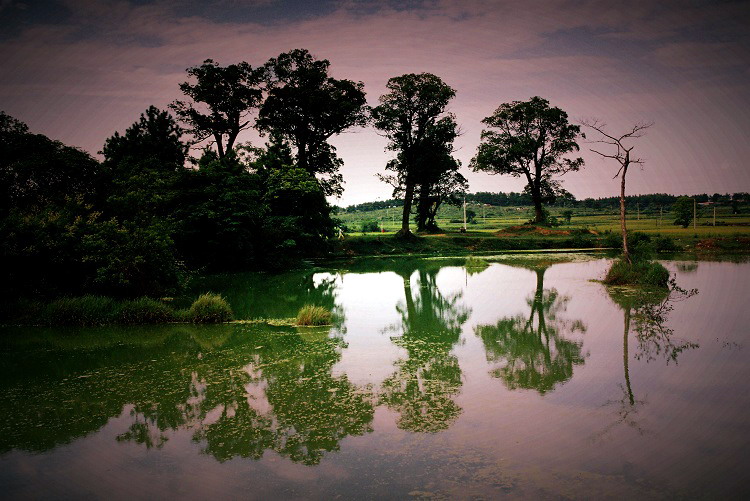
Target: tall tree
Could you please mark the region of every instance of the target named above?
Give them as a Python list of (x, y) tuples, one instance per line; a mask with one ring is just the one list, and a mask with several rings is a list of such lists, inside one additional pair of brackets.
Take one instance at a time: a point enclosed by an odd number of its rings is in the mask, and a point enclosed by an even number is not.
[(455, 95), (455, 90), (446, 84), (438, 76), (428, 73), (420, 74), (408, 74), (391, 78), (386, 85), (389, 92), (380, 97), (380, 105), (372, 110), (375, 125), (389, 140), (388, 150), (397, 152), (397, 158), (389, 162), (385, 169), (395, 171), (395, 176), (383, 178), (393, 183), (397, 192), (403, 191), (404, 203), (402, 217), (402, 227), (397, 236), (410, 236), (409, 219), (417, 185), (424, 178), (423, 171), (432, 165), (427, 160), (428, 154), (438, 145), (448, 151), (452, 151), (452, 142), (458, 134), (454, 116), (446, 111), (447, 104)]
[(595, 120), (582, 121), (582, 124), (596, 132), (600, 138), (591, 142), (607, 146), (608, 151), (599, 151), (601, 149), (592, 149), (590, 150), (604, 158), (614, 159), (620, 166), (614, 177), (620, 177), (620, 218), (623, 247), (623, 259), (631, 264), (631, 258), (628, 246), (628, 237), (626, 223), (625, 190), (626, 184), (626, 175), (631, 164), (642, 165), (643, 160), (632, 155), (633, 146), (632, 140), (642, 137), (644, 133), (654, 123), (640, 122), (634, 125), (630, 130), (619, 136), (611, 134), (606, 131), (606, 125)]
[(367, 124), (367, 110), (363, 83), (329, 77), (330, 62), (326, 59), (316, 60), (306, 49), (296, 49), (271, 59), (266, 65), (270, 80), (270, 88), (267, 98), (261, 107), (257, 124), (261, 131), (276, 133), (289, 140), (295, 149), (296, 167), (304, 169), (314, 176), (325, 176), (318, 180), (326, 195), (341, 195), (343, 179), (338, 170), (343, 162), (336, 156), (335, 148), (327, 142), (332, 137), (354, 126)]
[(515, 101), (503, 104), (490, 116), (484, 119), (483, 123), (495, 130), (487, 129), (482, 131), (480, 144), (476, 155), (471, 162), (473, 170), (526, 178), (527, 182), (526, 190), (531, 197), (535, 208), (535, 224), (545, 224), (544, 203), (552, 202), (560, 188), (559, 181), (554, 180), (553, 176), (562, 175), (568, 172), (579, 170), (583, 165), (583, 158), (570, 159), (562, 157), (571, 152), (580, 150), (576, 141), (580, 134), (580, 127), (569, 123), (567, 114), (559, 108), (550, 106), (548, 101), (538, 96), (526, 101)]
[(184, 82), (180, 84), (180, 89), (192, 102), (176, 100), (170, 106), (184, 123), (197, 142), (213, 137), (220, 160), (231, 153), (240, 132), (250, 126), (251, 122), (249, 116), (252, 110), (258, 106), (263, 96), (262, 85), (265, 80), (266, 73), (265, 68), (252, 68), (250, 64), (243, 62), (223, 67), (211, 59), (206, 59), (201, 66), (192, 67), (187, 69), (188, 76), (196, 78), (196, 83)]

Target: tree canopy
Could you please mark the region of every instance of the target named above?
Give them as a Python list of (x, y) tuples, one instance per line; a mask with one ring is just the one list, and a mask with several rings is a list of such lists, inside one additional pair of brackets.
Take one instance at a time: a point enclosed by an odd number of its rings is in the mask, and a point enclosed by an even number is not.
[(375, 127), (389, 140), (388, 149), (397, 153), (396, 158), (387, 164), (386, 169), (393, 171), (394, 175), (381, 178), (393, 185), (396, 193), (403, 193), (404, 201), (400, 234), (405, 236), (410, 234), (409, 219), (417, 186), (421, 184), (424, 188), (422, 199), (426, 201), (432, 187), (437, 185), (442, 173), (457, 170), (456, 162), (450, 156), (453, 150), (452, 144), (459, 132), (454, 116), (445, 110), (456, 91), (435, 75), (428, 73), (415, 74), (411, 73), (391, 78), (387, 84), (388, 92), (380, 97), (380, 104), (372, 110)]
[(519, 177), (523, 176), (527, 181), (526, 190), (533, 200), (536, 214), (535, 222), (541, 224), (545, 222), (542, 204), (553, 201), (560, 188), (559, 181), (552, 178), (573, 171), (578, 171), (583, 165), (583, 158), (570, 159), (563, 156), (580, 149), (577, 141), (580, 135), (580, 126), (569, 123), (567, 114), (559, 108), (550, 106), (548, 101), (538, 96), (526, 101), (516, 101), (502, 104), (491, 116), (484, 118), (483, 123), (491, 128), (482, 131), (480, 144), (476, 155), (470, 163), (474, 171), (482, 171)]
[(288, 140), (295, 148), (296, 166), (316, 176), (322, 176), (319, 181), (326, 195), (341, 195), (343, 179), (339, 171), (343, 162), (336, 156), (335, 148), (327, 142), (330, 138), (354, 126), (364, 126), (367, 122), (367, 110), (363, 83), (329, 76), (330, 61), (316, 59), (305, 49), (296, 49), (271, 59), (266, 64), (270, 85), (268, 95), (260, 109), (258, 121), (258, 130), (276, 134)]
[(199, 66), (187, 68), (188, 75), (195, 78), (195, 83), (186, 82), (180, 83), (180, 90), (193, 102), (176, 100), (170, 106), (187, 126), (197, 143), (213, 137), (219, 157), (223, 158), (232, 152), (239, 133), (251, 125), (250, 114), (253, 109), (258, 107), (263, 97), (262, 85), (266, 77), (266, 72), (264, 67), (254, 69), (250, 64), (243, 62), (223, 67), (211, 59), (207, 59)]

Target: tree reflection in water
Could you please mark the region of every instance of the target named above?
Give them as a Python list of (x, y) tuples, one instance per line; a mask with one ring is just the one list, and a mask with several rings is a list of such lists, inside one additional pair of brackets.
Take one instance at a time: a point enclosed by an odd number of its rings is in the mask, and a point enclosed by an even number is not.
[(624, 425), (642, 435), (648, 432), (637, 420), (638, 411), (648, 402), (644, 399), (636, 399), (632, 388), (630, 376), (630, 334), (634, 333), (637, 344), (634, 356), (635, 360), (645, 360), (647, 363), (663, 357), (668, 365), (671, 362), (677, 363), (679, 355), (685, 351), (698, 348), (698, 344), (680, 339), (674, 336), (674, 331), (666, 325), (669, 313), (674, 309), (674, 303), (685, 300), (697, 294), (697, 289), (685, 290), (678, 286), (674, 278), (671, 278), (667, 290), (632, 290), (608, 286), (607, 291), (611, 299), (623, 312), (623, 368), (625, 385), (619, 385), (623, 393), (619, 399), (607, 401), (603, 406), (615, 408), (616, 419), (595, 435), (595, 439), (602, 439), (615, 428)]
[[(369, 388), (352, 385), (345, 375), (335, 375), (331, 369), (340, 359), (344, 341), (324, 330), (231, 325), (207, 326), (180, 325), (163, 327), (91, 329), (61, 337), (58, 331), (24, 340), (15, 349), (28, 355), (1, 370), (10, 391), (6, 393), (7, 406), (0, 424), (0, 451), (16, 449), (42, 452), (98, 430), (113, 417), (130, 414), (130, 425), (117, 436), (117, 441), (135, 443), (150, 448), (164, 448), (175, 431), (187, 430), (206, 453), (223, 462), (234, 457), (260, 458), (266, 450), (273, 450), (297, 463), (317, 464), (326, 452), (337, 450), (343, 437), (371, 432), (375, 401)], [(50, 373), (40, 373), (38, 367), (49, 368)]]
[(480, 325), (475, 328), (475, 332), (484, 343), (487, 360), (497, 365), (491, 372), (492, 376), (502, 379), (509, 389), (532, 389), (544, 394), (554, 389), (556, 385), (569, 380), (573, 374), (574, 366), (584, 364), (586, 355), (582, 354), (582, 342), (566, 338), (573, 333), (585, 333), (586, 327), (581, 320), (572, 321), (560, 318), (559, 314), (565, 311), (570, 298), (559, 294), (557, 289), (544, 289), (544, 275), (547, 267), (532, 268), (536, 275), (536, 290), (527, 300), (530, 310), (528, 316), (520, 314), (500, 319), (496, 325)]
[[(459, 340), (462, 326), (470, 316), (470, 310), (460, 303), (463, 293), (459, 292), (444, 296), (437, 287), (436, 279), (439, 268), (427, 269), (423, 263), (420, 268), (403, 267), (397, 272), (403, 278), (405, 299), (397, 304), (397, 310), (401, 317), (400, 323), (389, 327), (385, 330), (399, 335), (392, 337), (393, 342), (407, 351), (407, 357), (395, 361), (396, 371), (381, 384), (380, 401), (400, 414), (396, 425), (401, 429), (417, 432), (436, 432), (447, 429), (461, 413), (461, 409), (453, 399), (459, 394), (462, 383), (462, 373), (456, 356), (451, 353), (452, 348)], [(412, 287), (412, 278), (416, 272), (417, 278)]]

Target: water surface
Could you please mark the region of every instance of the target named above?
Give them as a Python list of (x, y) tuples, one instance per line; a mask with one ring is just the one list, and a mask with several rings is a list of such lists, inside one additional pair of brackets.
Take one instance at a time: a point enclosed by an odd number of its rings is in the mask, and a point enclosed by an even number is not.
[(750, 263), (667, 262), (681, 288), (700, 290), (697, 295), (673, 303), (658, 326), (644, 327), (628, 297), (591, 280), (602, 277), (609, 261), (594, 258), (556, 264), (543, 256), (522, 262), (502, 261), (467, 269), (460, 260), (358, 260), (333, 267), (279, 274), (247, 274), (207, 278), (195, 288), (224, 293), (240, 318), (286, 318), (308, 302), (334, 310), (334, 325), (326, 328), (274, 327), (264, 323), (203, 326), (180, 325), (77, 329), (5, 328), (1, 329), (0, 486), (4, 496), (43, 498), (207, 497), (296, 498), (450, 498), (669, 497), (713, 498), (747, 492), (746, 472), (750, 470), (750, 352), (748, 346)]

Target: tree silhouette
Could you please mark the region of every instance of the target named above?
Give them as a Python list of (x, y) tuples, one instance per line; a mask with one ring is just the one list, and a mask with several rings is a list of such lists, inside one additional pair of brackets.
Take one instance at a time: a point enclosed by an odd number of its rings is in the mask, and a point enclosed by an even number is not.
[(548, 101), (538, 96), (526, 101), (516, 101), (502, 104), (491, 116), (484, 119), (483, 123), (492, 129), (482, 131), (481, 142), (471, 164), (474, 170), (526, 178), (527, 184), (525, 190), (531, 197), (535, 208), (535, 223), (544, 224), (546, 217), (543, 210), (543, 204), (554, 201), (556, 194), (561, 191), (560, 183), (551, 177), (579, 170), (583, 165), (583, 158), (569, 159), (562, 156), (580, 149), (577, 142), (580, 133), (580, 127), (569, 123), (567, 114), (558, 107), (550, 107)]
[(435, 75), (428, 73), (402, 75), (388, 80), (387, 87), (389, 92), (380, 97), (380, 105), (372, 109), (374, 124), (389, 140), (388, 149), (396, 152), (397, 156), (387, 164), (386, 169), (395, 172), (393, 176), (380, 176), (394, 187), (394, 194), (403, 194), (402, 226), (397, 236), (410, 236), (409, 219), (417, 187), (421, 184), (424, 192), (420, 194), (423, 205), (419, 221), (426, 225), (428, 203), (431, 192), (438, 188), (441, 178), (453, 176), (457, 183), (447, 182), (447, 186), (463, 184), (457, 176), (458, 163), (450, 156), (453, 151), (453, 142), (458, 133), (455, 117), (445, 110), (456, 91)]

